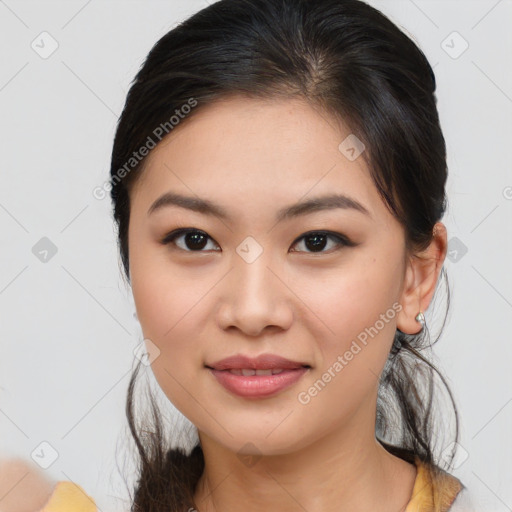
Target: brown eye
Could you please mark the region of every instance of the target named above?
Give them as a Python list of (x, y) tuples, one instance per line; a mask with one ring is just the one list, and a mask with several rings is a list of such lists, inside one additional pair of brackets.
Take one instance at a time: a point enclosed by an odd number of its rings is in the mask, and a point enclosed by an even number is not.
[[(188, 252), (204, 252), (203, 250), (207, 244), (207, 240), (212, 240), (205, 232), (195, 229), (189, 228), (191, 229), (179, 229), (168, 234), (161, 242), (164, 246), (173, 243), (179, 248)], [(183, 242), (180, 245), (174, 241), (182, 238)]]
[[(336, 248), (340, 248), (344, 246), (353, 246), (357, 245), (341, 234), (323, 231), (313, 231), (303, 235), (293, 243), (294, 245), (303, 240), (303, 246), (307, 249), (304, 251), (297, 251), (293, 250), (292, 252), (309, 252), (313, 253), (332, 252), (324, 250), (327, 245), (330, 250), (332, 247)], [(335, 241), (329, 245), (329, 239)]]
[[(293, 246), (303, 241), (303, 246), (305, 249), (298, 250), (292, 249), (292, 252), (327, 253), (333, 252), (332, 247), (336, 250), (345, 246), (350, 247), (357, 245), (351, 241), (345, 236), (338, 233), (323, 231), (312, 231), (303, 235), (294, 242)], [(214, 241), (203, 231), (191, 228), (181, 228), (168, 234), (161, 242), (164, 245), (174, 244), (180, 249), (189, 252), (205, 252), (204, 250), (210, 240)], [(216, 250), (218, 246), (215, 242), (214, 247), (209, 250)], [(176, 240), (182, 240), (177, 244)]]

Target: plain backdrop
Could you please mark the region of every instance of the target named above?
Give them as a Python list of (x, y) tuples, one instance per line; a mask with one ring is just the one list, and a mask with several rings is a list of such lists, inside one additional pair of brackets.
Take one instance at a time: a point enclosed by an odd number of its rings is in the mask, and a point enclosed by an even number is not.
[[(123, 465), (125, 425), (124, 405), (135, 349), (142, 339), (130, 294), (121, 276), (109, 198), (95, 199), (93, 189), (107, 181), (114, 130), (130, 83), (153, 44), (180, 20), (208, 5), (204, 0), (113, 1), (109, 0), (47, 1), (0, 0), (0, 238), (0, 453), (37, 461), (54, 480), (72, 480), (83, 486), (103, 511), (127, 510), (126, 491), (116, 465)], [(448, 209), (443, 221), (448, 229), (450, 245), (445, 265), (451, 289), (450, 313), (444, 332), (434, 349), (439, 367), (446, 375), (461, 415), (461, 459), (453, 473), (496, 512), (512, 511), (512, 335), (512, 30), (512, 2), (508, 0), (369, 0), (420, 45), (436, 72), (438, 105), (449, 156)]]

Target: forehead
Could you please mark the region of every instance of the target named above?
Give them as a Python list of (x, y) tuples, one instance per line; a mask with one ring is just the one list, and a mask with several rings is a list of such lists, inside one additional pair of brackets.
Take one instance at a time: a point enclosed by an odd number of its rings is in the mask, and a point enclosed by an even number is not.
[(336, 193), (349, 195), (365, 205), (374, 217), (385, 215), (385, 207), (374, 185), (362, 156), (349, 160), (339, 146), (351, 135), (350, 128), (301, 99), (257, 99), (240, 96), (232, 96), (204, 106), (199, 106), (193, 116), (166, 136), (146, 158), (143, 176), (135, 185), (137, 198), (148, 207), (160, 195), (169, 190), (205, 198), (214, 198), (227, 209), (243, 216), (243, 205), (248, 215), (272, 207), (277, 211), (282, 205), (297, 202), (300, 198)]

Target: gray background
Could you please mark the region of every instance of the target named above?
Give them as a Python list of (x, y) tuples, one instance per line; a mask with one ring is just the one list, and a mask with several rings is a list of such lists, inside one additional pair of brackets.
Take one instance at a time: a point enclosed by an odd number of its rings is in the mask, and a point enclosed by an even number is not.
[[(130, 83), (151, 46), (176, 23), (206, 5), (205, 0), (119, 1), (42, 1), (0, 0), (0, 106), (1, 110), (0, 265), (0, 453), (40, 461), (54, 480), (72, 480), (82, 485), (103, 510), (128, 510), (121, 499), (127, 495), (115, 463), (116, 446), (120, 449), (119, 464), (123, 465), (125, 421), (124, 402), (135, 349), (142, 339), (130, 294), (121, 276), (109, 198), (97, 200), (91, 192), (107, 180), (114, 128)], [(448, 210), (443, 220), (449, 230), (450, 254), (445, 263), (452, 292), (449, 321), (433, 352), (454, 393), (462, 420), (461, 452), (464, 456), (453, 471), (493, 511), (512, 510), (512, 371), (512, 308), (512, 168), (511, 164), (512, 122), (512, 2), (508, 0), (449, 1), (420, 0), (368, 1), (388, 16), (422, 47), (436, 71), (438, 104), (449, 155)], [(48, 56), (52, 44), (59, 44), (55, 52)], [(439, 316), (445, 303), (437, 302)]]

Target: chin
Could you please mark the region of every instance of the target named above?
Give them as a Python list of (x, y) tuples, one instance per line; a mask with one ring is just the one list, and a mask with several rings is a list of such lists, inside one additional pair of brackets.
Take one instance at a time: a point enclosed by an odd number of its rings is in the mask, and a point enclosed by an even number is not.
[(291, 453), (307, 446), (308, 441), (304, 434), (299, 434), (300, 430), (297, 425), (290, 425), (277, 432), (280, 427), (274, 430), (270, 429), (264, 431), (260, 428), (253, 426), (240, 427), (239, 429), (229, 428), (229, 435), (224, 431), (206, 434), (210, 439), (227, 449), (241, 457), (245, 455), (257, 457), (266, 456), (277, 456)]

